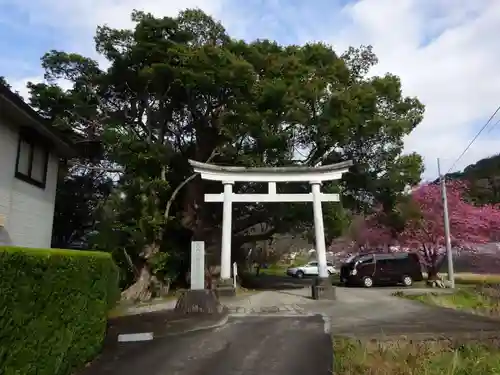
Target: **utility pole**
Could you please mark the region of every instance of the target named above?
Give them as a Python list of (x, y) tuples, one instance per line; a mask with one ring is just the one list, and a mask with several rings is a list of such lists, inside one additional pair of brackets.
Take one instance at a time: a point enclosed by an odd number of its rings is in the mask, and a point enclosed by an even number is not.
[(448, 279), (450, 283), (450, 288), (455, 288), (455, 282), (453, 264), (452, 250), (451, 246), (450, 231), (449, 218), (447, 197), (445, 176), (441, 175), (440, 162), (439, 157), (437, 160), (438, 167), (438, 171), (440, 182), (442, 198), (444, 214), (444, 222), (445, 238), (447, 255), (448, 269)]

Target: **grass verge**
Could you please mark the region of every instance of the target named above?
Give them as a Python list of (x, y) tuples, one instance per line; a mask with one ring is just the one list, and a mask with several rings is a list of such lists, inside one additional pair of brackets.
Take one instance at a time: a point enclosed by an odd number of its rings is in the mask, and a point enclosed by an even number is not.
[(491, 344), (471, 344), (446, 341), (437, 341), (413, 342), (409, 340), (400, 340), (380, 343), (374, 342), (364, 342), (336, 337), (334, 341), (334, 373), (338, 375), (439, 375), (473, 375), (500, 374), (500, 351)]
[(431, 293), (420, 295), (403, 295), (404, 298), (419, 301), (426, 304), (470, 312), (475, 314), (493, 317), (500, 317), (500, 291), (498, 288), (488, 287), (467, 288), (459, 289), (453, 294), (445, 294)]
[[(485, 274), (463, 273), (455, 273), (455, 285), (460, 288), (473, 288), (477, 286), (483, 286), (500, 285), (500, 274)], [(412, 288), (427, 288), (427, 274), (424, 273), (424, 281), (415, 282), (412, 286)], [(445, 273), (439, 273), (439, 276), (444, 280), (448, 280), (448, 275)]]
[[(472, 284), (476, 285), (491, 284), (500, 284), (500, 274), (485, 274), (463, 273), (455, 273), (455, 283), (465, 285)], [(448, 275), (446, 274), (440, 274), (447, 279)]]
[[(285, 276), (286, 274), (287, 267), (272, 266), (268, 268), (261, 268), (259, 272), (259, 274), (269, 275), (280, 276)], [(255, 275), (255, 270), (254, 273)]]

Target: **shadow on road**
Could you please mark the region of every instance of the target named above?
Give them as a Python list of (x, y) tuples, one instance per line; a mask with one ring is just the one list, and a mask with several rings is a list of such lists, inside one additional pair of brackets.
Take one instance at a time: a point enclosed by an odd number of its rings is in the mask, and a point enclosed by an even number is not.
[(241, 280), (242, 286), (245, 288), (257, 290), (282, 290), (301, 289), (311, 285), (312, 281), (311, 279), (298, 279), (287, 276), (267, 275), (263, 274), (258, 276), (250, 275), (245, 275)]
[(187, 333), (179, 336), (160, 338), (145, 342), (118, 343), (113, 350), (106, 352), (80, 372), (79, 375), (135, 375), (144, 373), (149, 374), (202, 375), (229, 375), (233, 374), (300, 375), (308, 374), (321, 375), (332, 375), (333, 365), (332, 344), (330, 335), (324, 334), (324, 320), (319, 315), (304, 317), (256, 317), (244, 319), (233, 318), (221, 329)]

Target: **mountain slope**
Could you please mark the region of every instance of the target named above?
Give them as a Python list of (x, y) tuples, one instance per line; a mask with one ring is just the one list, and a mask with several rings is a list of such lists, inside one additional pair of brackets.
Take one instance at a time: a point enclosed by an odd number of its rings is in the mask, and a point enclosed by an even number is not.
[(478, 204), (493, 203), (500, 203), (500, 154), (499, 154), (479, 160), (477, 163), (469, 165), (461, 172), (457, 172), (447, 175), (447, 179), (458, 179), (466, 181), (470, 184), (470, 188), (469, 195), (472, 201)]

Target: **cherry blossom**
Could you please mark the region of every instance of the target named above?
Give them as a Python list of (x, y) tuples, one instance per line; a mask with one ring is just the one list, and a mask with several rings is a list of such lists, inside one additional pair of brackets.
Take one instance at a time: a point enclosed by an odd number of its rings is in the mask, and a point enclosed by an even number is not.
[[(425, 184), (413, 190), (409, 204), (415, 206), (417, 214), (406, 218), (404, 229), (401, 233), (392, 233), (390, 229), (381, 225), (381, 212), (365, 218), (356, 225), (354, 240), (358, 245), (358, 252), (371, 252), (375, 250), (394, 251), (415, 251), (419, 253), (422, 263), (427, 269), (430, 278), (436, 277), (437, 273), (445, 258), (445, 238), (443, 212), (443, 205), (440, 186), (436, 184)], [(459, 253), (466, 252), (470, 255), (480, 256), (484, 247), (478, 245), (498, 240), (500, 231), (500, 206), (494, 205), (476, 206), (466, 201), (465, 196), (468, 187), (463, 182), (457, 181), (447, 182), (447, 194), (451, 242), (453, 249)]]

